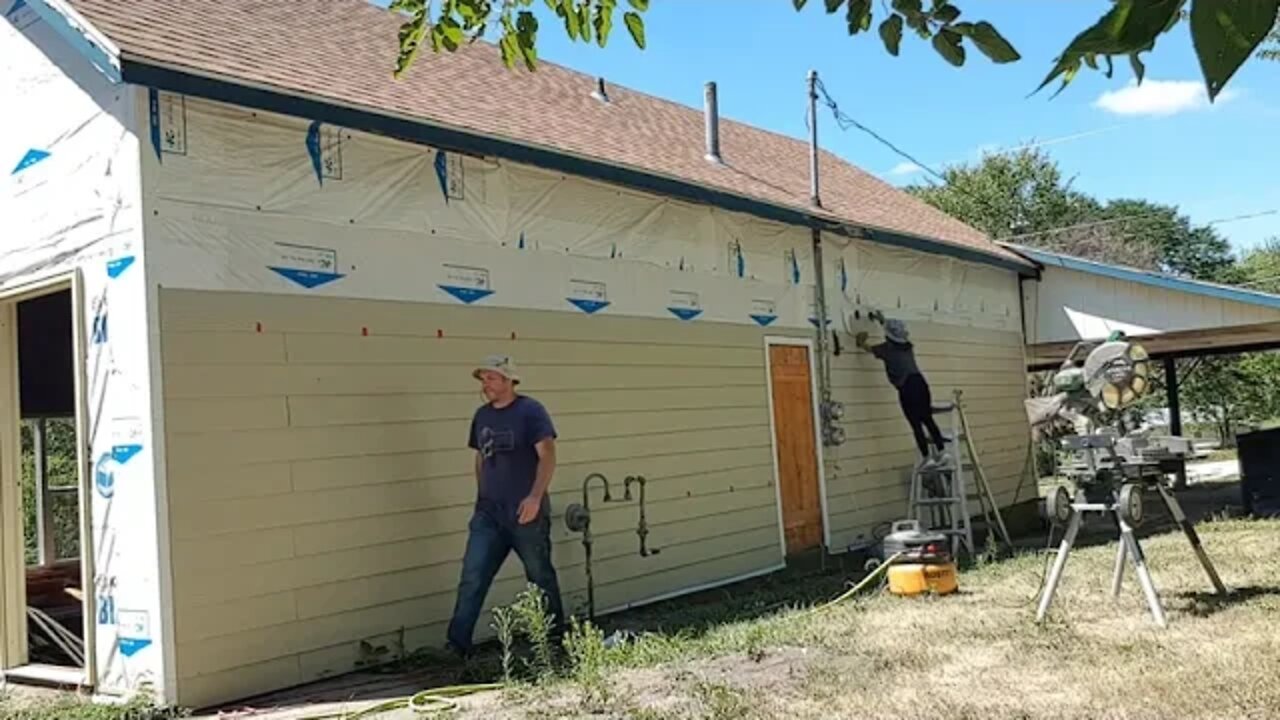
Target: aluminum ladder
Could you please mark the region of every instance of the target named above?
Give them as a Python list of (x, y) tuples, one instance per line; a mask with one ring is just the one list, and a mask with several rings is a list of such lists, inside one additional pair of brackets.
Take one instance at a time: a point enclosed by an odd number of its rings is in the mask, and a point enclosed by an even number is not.
[[(957, 557), (962, 546), (972, 558), (976, 553), (969, 502), (971, 498), (978, 503), (989, 531), (995, 531), (1007, 547), (1012, 547), (1011, 539), (980, 464), (963, 408), (962, 391), (956, 389), (953, 401), (933, 405), (934, 415), (949, 415), (951, 428), (942, 432), (947, 444), (945, 454), (948, 461), (943, 468), (926, 468), (923, 459), (912, 470), (908, 502), (908, 518), (918, 520), (922, 529), (946, 535), (950, 539), (952, 556)], [(976, 486), (970, 489), (970, 476)]]

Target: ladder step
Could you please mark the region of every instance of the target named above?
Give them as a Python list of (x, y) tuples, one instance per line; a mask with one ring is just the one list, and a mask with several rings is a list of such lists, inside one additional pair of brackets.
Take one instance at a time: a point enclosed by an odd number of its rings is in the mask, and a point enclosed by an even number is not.
[(957, 504), (961, 501), (958, 498), (949, 497), (945, 498), (930, 498), (918, 499), (915, 501), (917, 505), (930, 506), (935, 506)]

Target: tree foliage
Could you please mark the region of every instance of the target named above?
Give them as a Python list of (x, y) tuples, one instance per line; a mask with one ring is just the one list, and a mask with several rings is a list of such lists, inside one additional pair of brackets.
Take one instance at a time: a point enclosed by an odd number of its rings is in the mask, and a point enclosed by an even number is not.
[(942, 172), (945, 184), (909, 187), (908, 191), (934, 206), (998, 239), (1079, 257), (1208, 280), (1226, 280), (1233, 262), (1228, 241), (1210, 226), (1196, 226), (1175, 207), (1134, 199), (1117, 199), (1103, 202), (1075, 189), (1049, 155), (1035, 148), (1004, 154), (988, 154), (977, 164), (950, 167)]
[[(1140, 84), (1146, 74), (1142, 55), (1154, 49), (1160, 37), (1184, 24), (1188, 26), (1211, 102), (1250, 57), (1280, 58), (1280, 0), (1113, 0), (1110, 11), (1080, 33), (1053, 59), (1051, 69), (1035, 92), (1059, 80), (1063, 89), (1086, 67), (1113, 75), (1115, 59), (1127, 60)], [(789, 0), (797, 12), (809, 5), (821, 5), (828, 15), (841, 14), (850, 37), (875, 32), (889, 55), (899, 56), (905, 35), (913, 35), (929, 44), (942, 59), (954, 66), (964, 66), (971, 48), (998, 64), (1018, 62), (1022, 54), (990, 22), (966, 17), (957, 1), (947, 0), (919, 0)], [(433, 0), (392, 0), (391, 8), (407, 16), (399, 32), (400, 48), (395, 74), (406, 72), (423, 46), (451, 52), (484, 36), (491, 25), (497, 25), (501, 32), (497, 45), (508, 68), (521, 61), (530, 70), (536, 69), (538, 22), (531, 8), (535, 0), (442, 0), (436, 13)], [(543, 0), (562, 22), (570, 40), (606, 46), (621, 0)], [(643, 50), (646, 43), (643, 16), (649, 0), (630, 0), (622, 19), (633, 41)], [(1270, 35), (1273, 44), (1261, 46)]]
[[(504, 62), (509, 69), (522, 62), (530, 71), (536, 69), (538, 21), (532, 9), (535, 0), (442, 0), (437, 14), (433, 0), (391, 0), (390, 9), (408, 16), (399, 31), (399, 53), (396, 64), (396, 76), (401, 75), (410, 67), (423, 47), (429, 45), (434, 52), (452, 51), (483, 38), (492, 25), (497, 25), (501, 32), (497, 44)], [(544, 0), (545, 4), (561, 20), (570, 39), (606, 46), (619, 10), (620, 0)], [(641, 14), (648, 9), (649, 0), (626, 0), (628, 8), (622, 11), (623, 22), (634, 43), (642, 49), (646, 46), (644, 21)]]

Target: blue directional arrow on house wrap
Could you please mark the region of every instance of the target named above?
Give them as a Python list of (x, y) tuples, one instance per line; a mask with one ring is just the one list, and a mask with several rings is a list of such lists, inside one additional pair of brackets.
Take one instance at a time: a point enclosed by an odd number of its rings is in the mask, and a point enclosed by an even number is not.
[(126, 657), (131, 657), (152, 644), (152, 640), (141, 638), (128, 638), (120, 637), (118, 641), (121, 653)]
[(466, 304), (472, 304), (493, 294), (494, 290), (468, 287), (445, 285), (438, 285), (439, 288), (456, 299)]
[(6, 19), (13, 19), (20, 10), (26, 6), (26, 0), (17, 0), (11, 7), (5, 15)]
[(587, 314), (593, 314), (609, 306), (610, 301), (575, 298), (566, 298), (569, 302)]
[(119, 278), (127, 269), (133, 265), (136, 259), (134, 255), (109, 260), (106, 265), (107, 274), (109, 278), (114, 279)]
[(313, 121), (308, 128), (305, 144), (315, 173), (319, 184), (323, 186), (323, 171), (321, 153), (321, 121)]
[(669, 307), (668, 310), (675, 316), (681, 320), (688, 321), (697, 317), (703, 313), (701, 309), (682, 307)]
[(777, 315), (767, 314), (751, 314), (750, 318), (762, 327), (770, 325), (777, 319)]
[(434, 166), (446, 204), (449, 204), (448, 183), (448, 171), (447, 156), (443, 150), (438, 150), (434, 162)]
[[(809, 321), (815, 328), (818, 327), (818, 319), (815, 317), (810, 317)], [(830, 326), (832, 321), (829, 317), (828, 319), (827, 317), (825, 325)]]
[(13, 169), (10, 175), (16, 175), (50, 157), (51, 153), (42, 149), (30, 148), (24, 155)]
[(342, 273), (323, 272), (283, 267), (269, 266), (269, 269), (283, 277), (307, 289), (311, 289), (345, 277)]
[(116, 462), (122, 465), (127, 463), (142, 450), (142, 444), (121, 444), (112, 446), (110, 455)]

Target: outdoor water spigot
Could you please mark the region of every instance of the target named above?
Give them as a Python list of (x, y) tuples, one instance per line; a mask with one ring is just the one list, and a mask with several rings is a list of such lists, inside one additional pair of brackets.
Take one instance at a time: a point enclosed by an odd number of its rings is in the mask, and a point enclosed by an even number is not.
[(660, 550), (648, 548), (646, 543), (649, 532), (646, 520), (646, 496), (645, 491), (647, 480), (642, 476), (628, 476), (624, 482), (624, 493), (629, 499), (631, 483), (639, 484), (639, 519), (636, 533), (639, 538), (639, 554), (643, 557), (659, 554)]

